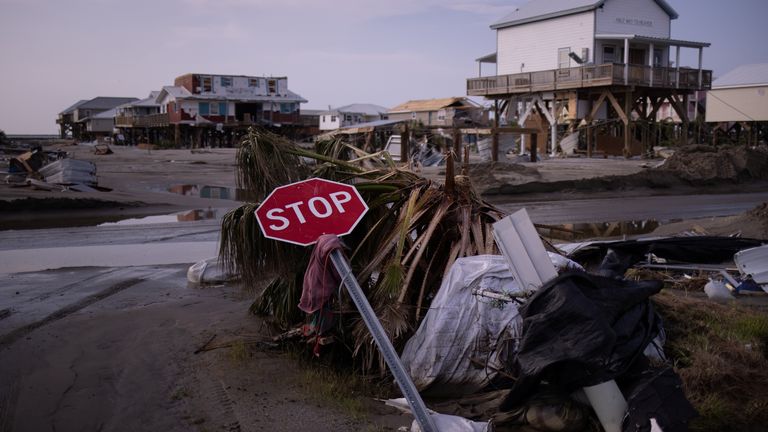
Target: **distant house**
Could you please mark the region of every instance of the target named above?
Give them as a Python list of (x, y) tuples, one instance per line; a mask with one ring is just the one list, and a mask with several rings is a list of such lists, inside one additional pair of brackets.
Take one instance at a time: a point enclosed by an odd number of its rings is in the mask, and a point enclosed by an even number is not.
[[(91, 138), (93, 134), (101, 135), (105, 134), (102, 130), (108, 121), (104, 120), (109, 117), (109, 113), (96, 117), (98, 115), (111, 110), (120, 105), (138, 100), (137, 98), (119, 97), (97, 97), (92, 99), (83, 101), (79, 101), (60, 113), (57, 122), (60, 126), (60, 134), (63, 138), (67, 133), (71, 133), (73, 138), (78, 139), (86, 139)], [(113, 120), (110, 118), (111, 123), (110, 128), (110, 133), (114, 124)]]
[(329, 110), (320, 113), (319, 127), (321, 131), (326, 131), (333, 130), (358, 124), (387, 119), (388, 108), (372, 104), (366, 104), (356, 103)]
[(465, 97), (451, 97), (447, 98), (422, 100), (410, 100), (391, 109), (388, 114), (390, 120), (408, 120), (420, 123), (426, 126), (443, 126), (447, 127), (462, 126), (488, 126), (488, 112), (480, 105)]
[(268, 124), (295, 124), (299, 122), (300, 104), (308, 101), (288, 89), (287, 77), (265, 77), (222, 75), (187, 74), (176, 78), (173, 86), (164, 87), (156, 99), (160, 106), (162, 113), (167, 113), (171, 124), (219, 123), (235, 121)]
[(73, 134), (74, 112), (77, 108), (79, 106), (89, 101), (87, 100), (80, 100), (59, 113), (56, 122), (59, 126), (60, 130), (60, 138), (65, 138)]
[(706, 122), (768, 122), (768, 63), (740, 66), (715, 80), (707, 96), (706, 115)]

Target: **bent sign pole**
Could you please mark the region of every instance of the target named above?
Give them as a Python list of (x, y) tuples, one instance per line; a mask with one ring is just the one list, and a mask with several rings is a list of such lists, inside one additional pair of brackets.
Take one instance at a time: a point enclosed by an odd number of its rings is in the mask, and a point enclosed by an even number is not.
[[(320, 235), (329, 234), (340, 236), (350, 233), (369, 209), (357, 191), (353, 186), (321, 179), (311, 179), (276, 188), (255, 211), (258, 222), (265, 237), (304, 246), (315, 243)], [(361, 315), (421, 428), (425, 432), (434, 432), (438, 431), (412, 380), (405, 370), (401, 361), (355, 277), (347, 260), (341, 251), (337, 249), (331, 252), (331, 260), (343, 283)]]

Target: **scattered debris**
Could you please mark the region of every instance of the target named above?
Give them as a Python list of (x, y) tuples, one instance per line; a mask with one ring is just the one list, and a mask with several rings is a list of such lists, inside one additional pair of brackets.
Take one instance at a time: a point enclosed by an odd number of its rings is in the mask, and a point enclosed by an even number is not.
[(237, 278), (237, 275), (227, 271), (224, 266), (220, 263), (219, 257), (213, 257), (198, 262), (189, 267), (187, 274), (187, 281), (197, 284), (212, 284), (221, 283), (233, 280)]
[(39, 173), (43, 176), (48, 183), (65, 184), (75, 184), (79, 183), (89, 185), (93, 185), (97, 184), (96, 167), (94, 163), (87, 161), (67, 158), (56, 161), (46, 165), (39, 169)]

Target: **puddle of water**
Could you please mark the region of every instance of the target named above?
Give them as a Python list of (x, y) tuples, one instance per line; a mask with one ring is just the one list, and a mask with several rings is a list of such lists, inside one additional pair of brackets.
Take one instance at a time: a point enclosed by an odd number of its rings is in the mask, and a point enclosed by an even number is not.
[(557, 240), (574, 241), (595, 238), (620, 237), (647, 234), (652, 232), (664, 224), (680, 221), (679, 220), (659, 221), (649, 219), (647, 220), (638, 220), (614, 222), (588, 223), (565, 224), (555, 225), (547, 225), (548, 228), (539, 228), (539, 232), (545, 237)]
[(221, 199), (239, 201), (251, 201), (254, 199), (252, 195), (243, 189), (228, 187), (204, 185), (183, 184), (181, 185), (174, 185), (167, 189), (167, 192), (188, 196), (215, 199)]
[(167, 223), (186, 222), (217, 219), (223, 216), (224, 211), (221, 209), (212, 209), (198, 209), (164, 215), (157, 215), (135, 218), (123, 219), (118, 221), (101, 223), (97, 225), (102, 227), (107, 226), (122, 226), (137, 225), (158, 224)]
[(0, 274), (7, 273), (27, 272), (72, 267), (119, 267), (192, 263), (218, 255), (218, 241), (209, 242), (188, 242), (82, 246), (24, 249), (0, 251)]

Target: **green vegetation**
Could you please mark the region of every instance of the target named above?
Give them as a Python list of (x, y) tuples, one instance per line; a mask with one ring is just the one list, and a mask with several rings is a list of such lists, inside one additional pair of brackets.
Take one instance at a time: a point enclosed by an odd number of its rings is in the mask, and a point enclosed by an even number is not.
[(707, 299), (697, 299), (677, 294), (661, 293), (653, 298), (664, 320), (668, 338), (665, 350), (674, 363), (675, 369), (683, 379), (687, 397), (702, 416), (693, 422), (690, 430), (704, 432), (725, 430), (754, 431), (763, 430), (768, 418), (768, 317), (765, 313), (736, 303), (727, 305), (717, 304)]

